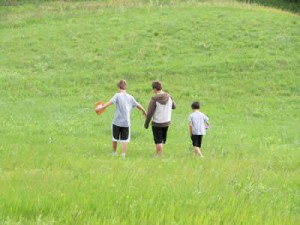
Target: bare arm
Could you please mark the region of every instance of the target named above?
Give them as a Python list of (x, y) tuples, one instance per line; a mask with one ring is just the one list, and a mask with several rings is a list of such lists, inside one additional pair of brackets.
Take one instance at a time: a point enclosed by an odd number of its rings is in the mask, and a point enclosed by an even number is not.
[(209, 129), (210, 127), (210, 123), (207, 121), (205, 121), (205, 129)]
[(114, 103), (111, 101), (109, 101), (103, 105), (102, 108), (104, 109), (108, 107)]
[(111, 101), (109, 101), (103, 105), (102, 106), (101, 108), (97, 108), (96, 111), (97, 112), (106, 108), (113, 104), (113, 102)]
[(210, 126), (209, 119), (206, 115), (204, 121), (204, 122), (207, 128)]
[(148, 115), (147, 114), (147, 113), (143, 107), (139, 104), (138, 103), (137, 108), (142, 111), (144, 116)]
[(192, 122), (189, 123), (189, 128), (190, 136), (192, 136)]

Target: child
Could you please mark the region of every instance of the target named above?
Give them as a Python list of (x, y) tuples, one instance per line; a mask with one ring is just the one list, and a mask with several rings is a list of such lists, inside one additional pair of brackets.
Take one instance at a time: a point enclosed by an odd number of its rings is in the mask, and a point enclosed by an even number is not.
[(193, 102), (191, 106), (193, 111), (194, 112), (190, 114), (189, 119), (189, 129), (192, 142), (192, 143), (194, 147), (194, 151), (196, 156), (204, 157), (201, 151), (200, 150), (202, 141), (202, 137), (206, 134), (206, 130), (209, 126), (210, 125), (208, 121), (209, 119), (204, 113), (200, 112), (200, 103), (198, 102)]
[(176, 107), (175, 103), (170, 95), (162, 90), (162, 83), (159, 81), (154, 81), (152, 84), (152, 88), (155, 95), (151, 99), (150, 103), (149, 103), (147, 115), (144, 126), (147, 129), (152, 118), (152, 130), (155, 144), (156, 148), (156, 156), (162, 156), (163, 144), (166, 144), (168, 128), (171, 122), (171, 117), (172, 109), (175, 109)]
[(113, 156), (117, 156), (117, 142), (122, 142), (122, 158), (125, 158), (128, 144), (130, 140), (130, 115), (132, 108), (136, 107), (143, 112), (143, 115), (146, 116), (146, 112), (144, 108), (134, 99), (134, 97), (126, 93), (127, 84), (125, 80), (120, 80), (117, 85), (119, 92), (114, 95), (111, 100), (103, 105), (99, 105), (95, 112), (97, 112), (102, 109), (104, 109), (113, 104), (115, 104), (116, 108), (112, 125), (112, 146)]

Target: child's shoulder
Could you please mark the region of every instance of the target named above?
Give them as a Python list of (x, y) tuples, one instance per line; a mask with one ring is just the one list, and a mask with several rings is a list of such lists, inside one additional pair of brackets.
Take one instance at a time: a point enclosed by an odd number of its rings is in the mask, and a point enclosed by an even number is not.
[(200, 111), (196, 111), (190, 114), (192, 116), (197, 116), (197, 117), (201, 116), (205, 116), (206, 115), (202, 112)]
[(199, 114), (203, 115), (201, 116), (206, 116), (205, 113), (204, 113), (200, 111), (199, 110)]
[(124, 96), (131, 96), (126, 92), (118, 92), (114, 94), (116, 95), (115, 96), (121, 97)]
[(192, 112), (191, 114), (190, 112), (190, 117), (193, 117), (197, 115), (197, 112)]

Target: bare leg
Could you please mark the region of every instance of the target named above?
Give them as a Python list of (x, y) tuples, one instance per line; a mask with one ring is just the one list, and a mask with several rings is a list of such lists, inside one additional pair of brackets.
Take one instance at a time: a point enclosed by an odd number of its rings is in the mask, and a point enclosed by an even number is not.
[(195, 155), (201, 157), (203, 157), (203, 154), (201, 152), (199, 147), (194, 146)]
[(128, 145), (128, 142), (122, 142), (122, 158), (125, 159), (126, 157), (126, 153)]
[(125, 155), (127, 150), (128, 144), (128, 142), (122, 142), (122, 153), (125, 153)]
[(116, 150), (117, 152), (117, 142), (115, 141), (112, 142), (112, 147), (113, 155), (116, 155), (117, 154)]
[(156, 154), (157, 156), (161, 156), (162, 154), (163, 146), (162, 142), (161, 144), (156, 144)]

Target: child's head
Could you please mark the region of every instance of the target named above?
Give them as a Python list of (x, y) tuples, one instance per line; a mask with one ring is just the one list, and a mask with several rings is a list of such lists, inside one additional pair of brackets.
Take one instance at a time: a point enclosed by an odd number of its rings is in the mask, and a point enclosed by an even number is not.
[(155, 89), (158, 91), (162, 90), (162, 83), (159, 81), (157, 80), (152, 83), (152, 87), (153, 91)]
[(117, 85), (119, 89), (124, 90), (126, 90), (127, 86), (127, 84), (126, 80), (120, 80)]
[(194, 110), (199, 110), (200, 108), (200, 103), (197, 101), (196, 101), (192, 103), (191, 108)]

